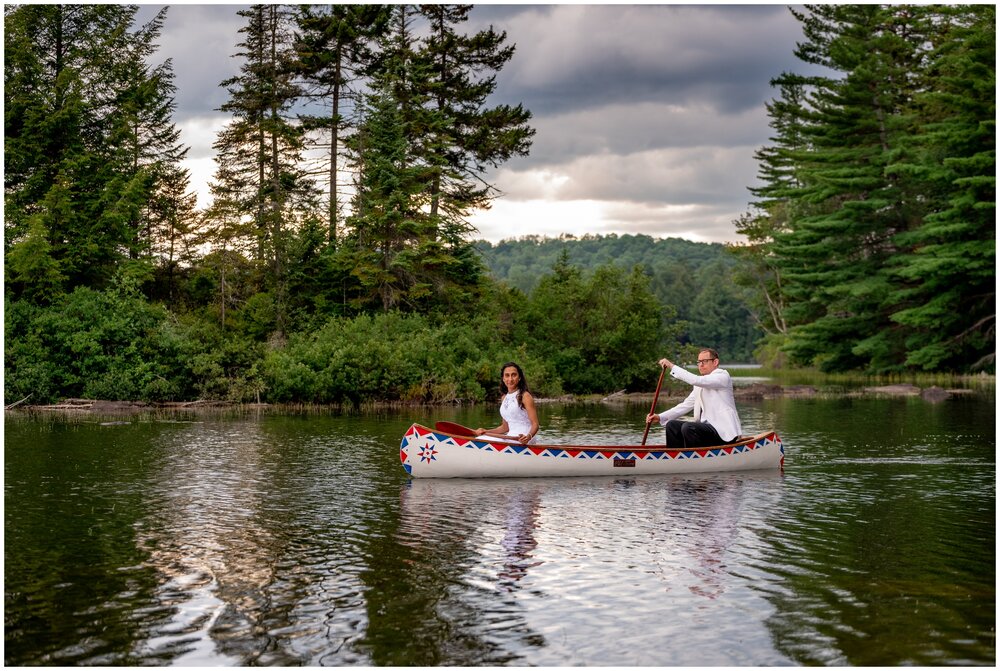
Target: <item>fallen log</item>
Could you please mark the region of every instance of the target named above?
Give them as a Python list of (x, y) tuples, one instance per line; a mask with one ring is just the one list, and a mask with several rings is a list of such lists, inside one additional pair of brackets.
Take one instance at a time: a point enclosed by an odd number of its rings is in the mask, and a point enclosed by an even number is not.
[(29, 394), (29, 395), (14, 403), (5, 406), (5, 410), (11, 409), (23, 403), (29, 399), (33, 394)]

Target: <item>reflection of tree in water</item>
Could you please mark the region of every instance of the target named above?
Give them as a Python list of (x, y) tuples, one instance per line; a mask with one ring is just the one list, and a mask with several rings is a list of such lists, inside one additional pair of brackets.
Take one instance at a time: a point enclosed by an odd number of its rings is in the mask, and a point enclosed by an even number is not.
[[(498, 665), (516, 663), (520, 656), (510, 650), (537, 644), (511, 599), (495, 600), (500, 592), (510, 592), (532, 566), (531, 553), (536, 545), (533, 534), (539, 498), (537, 489), (525, 495), (521, 483), (480, 480), (414, 480), (401, 487), (401, 519), (395, 536), (379, 541), (378, 555), (382, 558), (364, 578), (373, 589), (368, 592), (369, 610), (373, 614), (366, 637), (375, 665)], [(497, 577), (497, 592), (484, 591), (481, 580), (486, 578), (485, 571)], [(497, 608), (504, 613), (505, 627), (499, 633), (494, 623)], [(492, 530), (502, 524), (504, 532), (497, 552)], [(494, 554), (499, 554), (499, 567), (484, 566)], [(516, 638), (509, 644), (499, 636)]]
[[(333, 484), (327, 461), (316, 457), (317, 447), (304, 441), (287, 424), (250, 422), (235, 424), (223, 422), (215, 426), (199, 424), (189, 433), (178, 433), (148, 488), (157, 501), (156, 514), (137, 523), (137, 542), (161, 577), (156, 606), (166, 614), (141, 651), (145, 658), (180, 664), (296, 665), (318, 663), (360, 664), (366, 662), (346, 644), (357, 638), (364, 624), (364, 608), (352, 545), (359, 533), (358, 520), (372, 521), (365, 513), (361, 487), (349, 497), (343, 482)], [(352, 476), (349, 483), (368, 481)]]
[(783, 498), (781, 508), (761, 527), (762, 553), (758, 566), (766, 578), (756, 582), (775, 610), (765, 621), (777, 649), (799, 665), (895, 666), (984, 665), (995, 665), (995, 468), (983, 473), (965, 464), (881, 463), (864, 455), (870, 462), (864, 465), (856, 454), (847, 454), (796, 473), (795, 495)]

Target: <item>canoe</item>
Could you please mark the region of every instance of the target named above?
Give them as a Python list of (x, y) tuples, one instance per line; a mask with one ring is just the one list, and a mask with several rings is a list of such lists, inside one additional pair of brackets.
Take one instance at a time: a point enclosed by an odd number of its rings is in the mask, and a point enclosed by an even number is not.
[(784, 451), (781, 440), (773, 430), (750, 437), (743, 437), (737, 442), (715, 447), (675, 449), (655, 446), (525, 445), (501, 441), (491, 437), (474, 437), (441, 431), (414, 423), (405, 434), (400, 445), (400, 459), (405, 472), (416, 478), (530, 477), (691, 473), (769, 469), (783, 469)]

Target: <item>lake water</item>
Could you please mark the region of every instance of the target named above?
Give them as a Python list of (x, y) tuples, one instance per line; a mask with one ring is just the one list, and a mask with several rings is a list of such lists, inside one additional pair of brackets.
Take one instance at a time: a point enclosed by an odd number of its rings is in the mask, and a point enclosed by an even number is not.
[[(5, 427), (5, 664), (10, 665), (514, 665), (995, 665), (996, 442), (994, 396), (981, 394), (932, 404), (917, 398), (788, 398), (739, 404), (746, 433), (776, 427), (786, 444), (785, 471), (704, 475), (496, 480), (410, 480), (399, 465), (399, 442), (409, 423), (445, 419), (473, 426), (498, 424), (494, 407), (428, 409), (347, 415), (328, 414), (137, 417), (123, 423), (27, 417), (7, 412)], [(540, 405), (544, 442), (638, 442), (648, 406)]]

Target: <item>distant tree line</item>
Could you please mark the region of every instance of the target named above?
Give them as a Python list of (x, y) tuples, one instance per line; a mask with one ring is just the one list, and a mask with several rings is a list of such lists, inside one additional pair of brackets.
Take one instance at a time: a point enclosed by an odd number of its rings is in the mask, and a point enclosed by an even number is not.
[(748, 242), (732, 249), (742, 261), (741, 282), (751, 288), (753, 313), (767, 334), (761, 356), (832, 371), (859, 369), (880, 372), (917, 371), (995, 371), (996, 305), (995, 282), (995, 118), (996, 8), (992, 5), (853, 5), (813, 5), (795, 13), (805, 31), (795, 55), (827, 74), (806, 76), (785, 72), (771, 82), (779, 93), (767, 107), (774, 133), (769, 144), (757, 153), (761, 181), (752, 210), (735, 223)]
[(677, 238), (656, 239), (645, 235), (586, 235), (578, 237), (566, 233), (557, 238), (527, 236), (494, 244), (477, 240), (476, 245), (494, 277), (526, 293), (533, 291), (548, 272), (558, 264), (572, 264), (587, 274), (609, 265), (628, 270), (638, 267), (649, 279), (650, 289), (660, 304), (670, 311), (678, 327), (680, 342), (694, 346), (708, 346), (718, 349), (728, 362), (751, 362), (755, 360), (755, 348), (763, 333), (751, 313), (751, 290), (736, 283), (737, 261), (722, 244), (699, 243)]
[[(157, 44), (168, 8), (137, 27), (138, 5), (23, 5), (5, 5), (5, 189), (4, 202), (5, 398), (41, 402), (67, 396), (159, 400), (203, 398), (316, 402), (482, 399), (496, 394), (497, 364), (515, 357), (541, 394), (603, 392), (651, 387), (657, 355), (689, 356), (693, 344), (719, 346), (731, 361), (749, 353), (755, 327), (767, 332), (762, 353), (825, 368), (965, 370), (992, 366), (994, 284), (994, 8), (985, 6), (822, 6), (800, 14), (807, 34), (798, 55), (839, 76), (777, 78), (780, 95), (769, 107), (776, 137), (758, 155), (764, 180), (753, 209), (736, 224), (749, 240), (728, 260), (717, 246), (668, 241), (617, 238), (487, 244), (475, 242), (468, 216), (496, 197), (485, 173), (531, 148), (530, 112), (519, 105), (491, 105), (497, 74), (515, 53), (502, 31), (463, 32), (470, 5), (253, 5), (238, 12), (245, 22), (234, 40), (241, 68), (224, 86), (229, 122), (216, 138), (217, 165), (209, 203), (199, 207), (182, 164), (187, 152), (174, 121), (176, 88), (170, 60), (156, 64)], [(533, 245), (545, 263), (515, 260)]]

